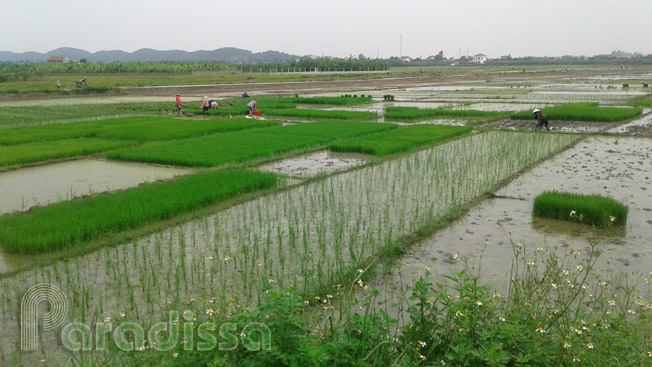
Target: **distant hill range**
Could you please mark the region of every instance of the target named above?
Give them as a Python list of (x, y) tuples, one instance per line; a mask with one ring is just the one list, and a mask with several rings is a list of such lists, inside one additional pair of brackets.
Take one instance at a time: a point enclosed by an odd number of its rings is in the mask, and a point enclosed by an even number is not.
[(15, 63), (30, 62), (36, 63), (45, 62), (52, 56), (68, 56), (75, 62), (85, 59), (89, 62), (132, 62), (136, 61), (147, 62), (176, 62), (211, 61), (227, 63), (249, 63), (256, 62), (260, 63), (294, 61), (300, 57), (277, 51), (268, 51), (256, 53), (246, 50), (229, 47), (212, 50), (203, 50), (190, 52), (181, 50), (167, 50), (141, 49), (131, 53), (119, 50), (101, 51), (91, 53), (85, 50), (73, 48), (60, 48), (44, 53), (33, 52), (17, 53), (6, 51), (0, 51), (0, 62), (11, 62)]

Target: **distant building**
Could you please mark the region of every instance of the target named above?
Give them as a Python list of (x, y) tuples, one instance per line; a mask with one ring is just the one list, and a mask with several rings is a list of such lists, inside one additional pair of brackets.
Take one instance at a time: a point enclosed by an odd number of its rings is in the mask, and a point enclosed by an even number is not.
[(403, 62), (411, 62), (413, 59), (411, 57), (407, 56), (402, 56), (401, 58)]
[(629, 59), (633, 57), (633, 54), (631, 53), (619, 50), (612, 52), (610, 56), (614, 58), (616, 58)]
[(472, 62), (478, 64), (484, 64), (487, 60), (487, 55), (485, 55), (481, 53), (474, 55), (472, 59)]
[(71, 58), (67, 56), (63, 56), (55, 55), (56, 56), (52, 56), (46, 61), (49, 63), (63, 63), (65, 64), (73, 62)]
[(427, 61), (432, 61), (436, 60), (436, 56), (432, 55), (431, 55), (427, 57), (426, 60)]

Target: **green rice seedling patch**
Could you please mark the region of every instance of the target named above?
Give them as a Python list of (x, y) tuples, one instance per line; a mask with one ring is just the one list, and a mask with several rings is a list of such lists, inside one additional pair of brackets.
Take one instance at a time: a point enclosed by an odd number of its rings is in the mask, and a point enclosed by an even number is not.
[(594, 225), (605, 229), (611, 225), (624, 225), (627, 220), (628, 208), (624, 205), (611, 198), (595, 195), (586, 195), (558, 192), (545, 192), (535, 198), (533, 206), (533, 216), (550, 218), (562, 220), (578, 221), (584, 224)]
[(83, 137), (87, 138), (96, 137), (106, 139), (144, 141), (167, 140), (177, 139), (222, 132), (233, 131), (259, 127), (280, 126), (279, 122), (263, 121), (252, 121), (248, 119), (222, 119), (200, 120), (183, 119), (170, 117), (161, 117), (143, 116), (64, 124), (57, 124), (41, 126), (15, 128), (3, 130), (0, 136), (0, 144), (7, 145), (41, 141), (47, 141), (79, 138)]
[(294, 103), (301, 104), (317, 104), (340, 105), (353, 105), (367, 103), (371, 103), (372, 101), (371, 97), (352, 97), (350, 96), (346, 97), (299, 97), (291, 98), (290, 101)]
[(135, 144), (134, 142), (91, 139), (70, 139), (47, 142), (38, 142), (7, 146), (0, 146), (0, 167), (17, 165), (80, 156), (84, 156), (113, 149), (127, 147)]
[(220, 119), (198, 120), (171, 118), (166, 118), (138, 117), (127, 119), (119, 125), (111, 125), (102, 127), (97, 133), (97, 137), (109, 139), (121, 139), (143, 141), (172, 140), (217, 133), (275, 126), (281, 126), (281, 122), (251, 120), (246, 118), (234, 119)]
[(317, 136), (327, 138), (330, 140), (347, 138), (375, 133), (390, 130), (399, 127), (394, 124), (387, 124), (360, 122), (336, 121), (319, 121), (321, 122), (294, 124), (280, 128), (268, 129), (265, 133), (274, 134), (283, 134)]
[(89, 119), (105, 116), (111, 116), (135, 114), (161, 115), (173, 111), (174, 107), (173, 97), (169, 102), (124, 103), (91, 103), (67, 104), (57, 105), (55, 101), (50, 105), (35, 108), (15, 107), (2, 107), (2, 114), (0, 114), (0, 126), (7, 127), (16, 127), (41, 123), (51, 121), (58, 121), (71, 119), (76, 120), (85, 118)]
[(512, 114), (514, 112), (496, 111), (461, 110), (437, 109), (422, 109), (414, 107), (387, 107), (385, 113), (385, 120), (415, 120), (438, 117), (449, 118), (499, 118), (506, 117)]
[(205, 114), (201, 108), (184, 109), (183, 112), (186, 113), (190, 113), (194, 115), (220, 116), (244, 115), (249, 112), (248, 108), (243, 103), (243, 105), (213, 109), (208, 110)]
[[(573, 103), (556, 106), (543, 108), (542, 112), (551, 120), (580, 121), (584, 121), (617, 122), (633, 118), (642, 114), (642, 108), (626, 108), (604, 107), (598, 107), (598, 103)], [(522, 111), (511, 116), (512, 119), (521, 120), (530, 120), (534, 118), (530, 111)]]
[(139, 147), (127, 148), (106, 153), (107, 158), (128, 161), (133, 161), (190, 166), (217, 166), (229, 163), (239, 163), (262, 158), (268, 158), (295, 150), (317, 147), (335, 140), (377, 132), (397, 127), (390, 124), (360, 123), (332, 121), (318, 123), (300, 124), (282, 127), (275, 127), (226, 133), (174, 141), (147, 144)]
[(403, 127), (388, 131), (372, 135), (356, 138), (334, 143), (329, 146), (329, 150), (340, 152), (357, 152), (379, 156), (383, 156), (412, 149), (423, 145), (430, 144), (468, 133), (472, 131), (472, 127), (447, 126), (439, 125), (419, 125), (415, 126)]
[(346, 120), (375, 120), (378, 116), (376, 112), (354, 111), (337, 111), (325, 110), (303, 109), (281, 109), (277, 110), (264, 111), (264, 114), (270, 116), (277, 116), (288, 117), (325, 119)]
[(170, 218), (188, 211), (210, 205), (247, 193), (262, 189), (275, 187), (278, 177), (272, 174), (241, 170), (207, 172), (180, 178), (172, 182), (162, 182), (123, 191), (101, 194), (94, 197), (55, 204), (19, 214), (0, 217), (0, 243), (7, 252), (33, 254), (56, 250), (74, 246), (84, 246), (84, 242), (100, 239), (118, 232), (136, 228)]
[(652, 99), (638, 99), (633, 102), (633, 104), (634, 106), (639, 107), (652, 107)]

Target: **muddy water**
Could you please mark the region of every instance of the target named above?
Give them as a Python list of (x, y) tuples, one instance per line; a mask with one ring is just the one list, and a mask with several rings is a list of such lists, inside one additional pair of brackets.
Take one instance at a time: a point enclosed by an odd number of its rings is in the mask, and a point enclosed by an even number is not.
[(650, 135), (650, 130), (652, 127), (652, 114), (648, 114), (638, 119), (611, 129), (607, 130), (608, 133), (620, 134), (639, 135)]
[[(479, 269), (483, 281), (497, 288), (503, 288), (509, 278), (509, 265), (513, 256), (510, 243), (520, 241), (531, 249), (541, 246), (548, 248), (558, 247), (565, 252), (572, 248), (587, 254), (587, 234), (593, 233), (590, 227), (576, 223), (531, 217), (533, 198), (544, 191), (555, 190), (586, 194), (596, 194), (609, 196), (629, 206), (628, 222), (625, 228), (612, 232), (596, 232), (600, 240), (598, 247), (602, 253), (599, 263), (603, 273), (624, 271), (647, 274), (652, 271), (652, 181), (652, 141), (647, 139), (616, 137), (596, 137), (582, 141), (577, 146), (538, 166), (496, 193), (497, 198), (486, 201), (471, 210), (465, 218), (432, 237), (402, 259), (404, 265), (392, 278), (385, 281), (391, 290), (423, 274), (426, 266), (443, 275), (460, 270), (463, 264), (458, 260), (464, 255)], [(454, 254), (458, 255), (457, 260), (452, 259)]]
[(313, 177), (319, 174), (328, 174), (341, 171), (367, 163), (371, 157), (366, 155), (358, 154), (330, 152), (326, 150), (301, 156), (286, 159), (276, 162), (264, 165), (258, 168), (264, 172), (270, 172), (284, 175), (296, 178), (306, 178)]
[[(184, 311), (194, 303), (204, 315), (208, 298), (215, 297), (221, 303), (237, 296), (246, 304), (255, 305), (256, 296), (267, 287), (318, 285), (323, 282), (332, 284), (338, 271), (349, 266), (353, 261), (373, 254), (389, 239), (411, 233), (427, 219), (479, 194), (499, 180), (512, 174), (525, 165), (573, 141), (575, 137), (566, 135), (490, 132), (474, 135), (376, 165), (333, 176), (277, 194), (261, 197), (210, 216), (118, 246), (0, 279), (0, 319), (6, 330), (0, 338), (5, 360), (20, 353), (16, 348), (19, 332), (16, 315), (23, 293), (34, 284), (45, 282), (59, 286), (69, 300), (69, 318), (79, 320), (83, 314), (120, 321), (119, 312), (125, 312), (127, 319), (148, 325), (165, 317), (168, 308)], [(66, 352), (53, 345), (46, 354), (48, 360), (61, 358)], [(22, 354), (25, 365), (35, 365), (40, 356)], [(507, 144), (519, 142), (507, 150), (515, 153), (512, 159), (504, 159)], [(46, 333), (43, 340), (57, 340), (57, 336)]]
[(24, 211), (36, 206), (46, 205), (86, 195), (102, 192), (124, 189), (144, 183), (190, 173), (192, 171), (187, 169), (139, 164), (113, 162), (97, 159), (83, 159), (59, 163), (42, 166), (28, 167), (17, 170), (5, 172), (0, 172), (0, 215), (20, 211)]

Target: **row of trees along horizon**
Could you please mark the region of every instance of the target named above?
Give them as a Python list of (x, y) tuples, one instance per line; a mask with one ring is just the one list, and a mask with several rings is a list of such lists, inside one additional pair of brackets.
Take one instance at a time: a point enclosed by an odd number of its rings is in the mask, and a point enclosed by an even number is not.
[[(75, 62), (65, 64), (59, 63), (0, 63), (0, 82), (20, 80), (24, 81), (36, 79), (49, 74), (87, 74), (110, 73), (175, 73), (210, 72), (255, 73), (284, 72), (298, 72), (319, 71), (323, 72), (340, 71), (386, 71), (393, 67), (407, 67), (446, 66), (451, 64), (451, 59), (446, 59), (441, 52), (434, 57), (428, 60), (417, 58), (408, 63), (399, 57), (392, 57), (388, 59), (377, 59), (365, 58), (363, 54), (356, 58), (351, 57), (346, 59), (328, 58), (304, 58), (290, 62), (260, 63), (231, 63), (207, 61), (185, 62), (89, 62), (85, 59)], [(604, 65), (652, 65), (652, 55), (627, 59), (606, 57), (602, 55), (588, 58), (570, 58), (532, 57), (489, 59), (485, 62), (485, 66), (550, 65), (581, 65), (585, 64)], [(455, 60), (457, 65), (472, 65), (472, 58), (463, 56)]]

